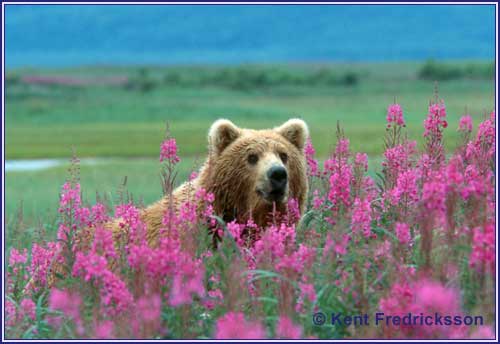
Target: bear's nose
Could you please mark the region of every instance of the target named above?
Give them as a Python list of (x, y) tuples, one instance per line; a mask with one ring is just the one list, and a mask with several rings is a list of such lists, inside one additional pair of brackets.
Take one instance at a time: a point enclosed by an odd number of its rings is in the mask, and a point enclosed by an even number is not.
[(267, 174), (270, 181), (273, 189), (281, 189), (285, 187), (287, 180), (287, 172), (285, 168), (281, 166), (273, 166), (268, 170)]

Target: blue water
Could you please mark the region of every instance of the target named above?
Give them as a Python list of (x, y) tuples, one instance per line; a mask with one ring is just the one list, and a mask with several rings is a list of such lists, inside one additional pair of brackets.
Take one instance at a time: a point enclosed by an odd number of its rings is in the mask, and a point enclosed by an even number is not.
[[(15, 160), (6, 160), (4, 167), (6, 173), (13, 172), (23, 172), (38, 171), (60, 166), (70, 166), (70, 161), (67, 159), (17, 159)], [(119, 158), (85, 158), (79, 160), (80, 166), (85, 166), (92, 165), (114, 161), (119, 160)]]
[(6, 5), (6, 64), (8, 68), (27, 66), (61, 66), (107, 64), (150, 64), (315, 61), (387, 61), (435, 59), (494, 59), (495, 45), (495, 14), (493, 5), (316, 5), (312, 6), (296, 5), (277, 6), (263, 5), (29, 5)]

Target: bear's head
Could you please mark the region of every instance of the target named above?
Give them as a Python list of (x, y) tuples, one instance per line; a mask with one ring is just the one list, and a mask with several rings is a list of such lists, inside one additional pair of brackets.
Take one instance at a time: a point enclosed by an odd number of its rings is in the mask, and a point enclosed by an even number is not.
[(258, 226), (264, 226), (269, 222), (271, 213), (285, 211), (288, 200), (292, 198), (298, 202), (300, 211), (304, 209), (307, 190), (306, 162), (303, 149), (308, 135), (308, 128), (304, 121), (297, 119), (292, 119), (280, 126), (272, 129), (256, 130), (239, 128), (229, 120), (219, 119), (211, 126), (208, 137), (209, 143), (208, 178), (208, 187), (215, 195), (214, 210), (227, 221), (236, 219), (241, 223), (251, 218)]

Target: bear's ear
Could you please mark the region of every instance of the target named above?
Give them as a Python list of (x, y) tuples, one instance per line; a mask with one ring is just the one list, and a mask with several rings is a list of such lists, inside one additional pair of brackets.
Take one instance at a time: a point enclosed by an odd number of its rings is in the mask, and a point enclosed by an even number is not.
[(221, 153), (225, 148), (240, 136), (241, 130), (230, 121), (225, 119), (219, 119), (213, 123), (209, 131), (208, 138), (210, 149), (217, 155)]
[(303, 120), (299, 119), (290, 119), (282, 125), (274, 129), (276, 131), (294, 145), (300, 150), (302, 150), (309, 135), (309, 131), (307, 125)]

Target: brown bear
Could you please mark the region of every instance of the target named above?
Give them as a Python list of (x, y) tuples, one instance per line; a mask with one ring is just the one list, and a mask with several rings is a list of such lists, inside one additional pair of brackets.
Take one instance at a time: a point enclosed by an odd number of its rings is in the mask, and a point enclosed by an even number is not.
[(208, 157), (194, 180), (186, 182), (173, 191), (172, 198), (166, 197), (142, 211), (142, 220), (147, 226), (147, 240), (153, 246), (157, 241), (163, 216), (169, 205), (169, 200), (173, 199), (174, 210), (189, 200), (193, 200), (196, 191), (202, 188), (214, 194), (213, 211), (227, 222), (234, 220), (244, 223), (251, 218), (257, 225), (263, 227), (268, 223), (271, 213), (284, 211), (288, 200), (293, 197), (298, 203), (300, 213), (303, 214), (308, 189), (305, 158), (303, 150), (308, 134), (308, 128), (304, 121), (292, 118), (282, 125), (273, 129), (255, 130), (239, 128), (227, 119), (218, 119), (211, 127), (208, 134)]
[[(177, 211), (185, 202), (194, 200), (195, 193), (201, 188), (214, 194), (213, 211), (227, 222), (236, 220), (240, 223), (246, 223), (251, 218), (258, 227), (264, 227), (276, 213), (282, 213), (286, 211), (287, 200), (292, 198), (297, 201), (300, 214), (304, 211), (308, 186), (306, 172), (306, 163), (303, 149), (308, 135), (307, 125), (301, 119), (292, 119), (273, 129), (255, 130), (239, 128), (228, 120), (220, 119), (213, 123), (208, 134), (208, 158), (202, 166), (196, 178), (181, 185), (169, 195), (141, 211), (141, 219), (146, 225), (148, 245), (157, 246), (164, 215), (169, 210)], [(127, 230), (121, 223), (123, 219), (115, 219), (106, 225), (114, 234), (115, 244), (126, 239), (127, 235), (123, 235)], [(93, 239), (92, 228), (88, 228), (78, 232), (75, 243), (82, 247), (89, 247)], [(63, 266), (56, 263), (48, 276), (48, 284), (52, 285), (55, 280), (56, 273), (64, 274)], [(31, 279), (27, 286), (33, 284)]]

